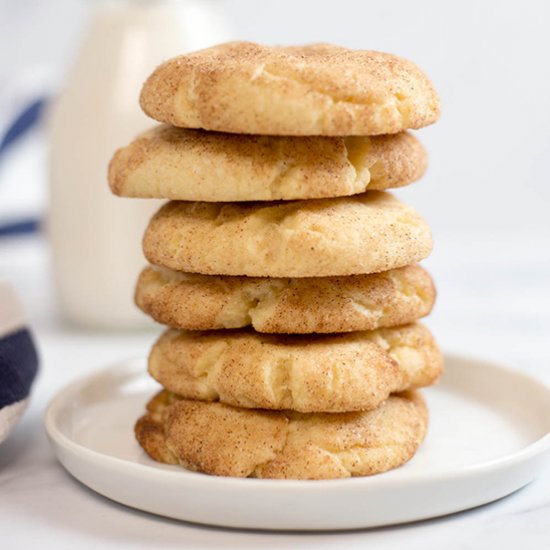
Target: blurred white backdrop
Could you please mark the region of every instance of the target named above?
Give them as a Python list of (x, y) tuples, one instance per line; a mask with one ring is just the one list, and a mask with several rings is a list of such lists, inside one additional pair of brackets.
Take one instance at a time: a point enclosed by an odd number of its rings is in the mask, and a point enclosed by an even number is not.
[[(234, 38), (273, 44), (288, 44), (327, 41), (351, 47), (390, 51), (414, 60), (431, 77), (442, 98), (443, 113), (440, 122), (417, 133), (430, 152), (430, 168), (424, 180), (396, 194), (419, 209), (432, 226), (437, 244), (433, 255), (426, 264), (434, 274), (441, 294), (431, 325), (438, 326), (449, 342), (464, 349), (466, 335), (492, 330), (496, 343), (506, 338), (512, 348), (520, 325), (525, 327), (521, 347), (544, 339), (550, 324), (550, 187), (547, 174), (550, 157), (550, 34), (550, 3), (544, 0), (438, 2), (434, 0), (393, 0), (382, 2), (351, 0), (281, 0), (264, 3), (252, 0), (210, 0), (225, 18)], [(0, 87), (22, 69), (42, 68), (59, 77), (64, 74), (76, 54), (78, 43), (94, 2), (79, 0), (0, 0)]]
[[(422, 181), (395, 193), (416, 207), (433, 227), (436, 247), (426, 263), (440, 291), (435, 311), (427, 320), (443, 350), (495, 360), (550, 383), (548, 336), (550, 332), (550, 185), (547, 166), (550, 162), (550, 3), (546, 0), (463, 0), (457, 3), (432, 0), (202, 0), (215, 6), (226, 20), (234, 38), (273, 44), (293, 44), (326, 41), (356, 48), (385, 50), (412, 59), (431, 77), (442, 98), (443, 115), (438, 124), (417, 132), (430, 154), (430, 169)], [(14, 283), (29, 312), (43, 363), (29, 412), (4, 452), (4, 471), (0, 455), (0, 483), (7, 496), (0, 500), (0, 516), (11, 528), (2, 532), (3, 541), (24, 549), (44, 540), (47, 547), (118, 548), (140, 545), (213, 548), (228, 544), (237, 547), (299, 547), (309, 542), (317, 547), (365, 547), (369, 542), (377, 548), (548, 548), (548, 483), (550, 472), (512, 498), (467, 513), (387, 530), (310, 537), (219, 532), (164, 521), (109, 504), (67, 479), (55, 464), (42, 430), (42, 413), (53, 393), (69, 380), (128, 356), (146, 356), (153, 336), (141, 333), (104, 333), (72, 327), (60, 321), (48, 272), (48, 250), (43, 237), (31, 236), (0, 238), (0, 275)], [(55, 91), (75, 58), (90, 13), (100, 0), (0, 0), (0, 131), (13, 111), (14, 83), (29, 95), (36, 81)], [(42, 209), (47, 199), (47, 157), (43, 134), (36, 132), (18, 143), (0, 163), (0, 221), (16, 209), (24, 213), (32, 201)]]
[[(327, 41), (351, 47), (389, 51), (413, 59), (431, 77), (442, 98), (443, 114), (439, 123), (418, 133), (430, 152), (430, 171), (422, 182), (399, 194), (416, 205), (429, 218), (438, 239), (469, 236), (473, 239), (509, 237), (513, 240), (550, 234), (550, 188), (547, 165), (550, 159), (550, 38), (550, 4), (544, 0), (438, 2), (434, 0), (393, 0), (382, 2), (351, 0), (281, 0), (270, 2), (250, 0), (211, 0), (225, 17), (235, 38), (274, 44), (288, 44)], [(48, 67), (57, 74), (63, 74), (73, 57), (93, 1), (78, 0), (0, 0), (0, 84), (24, 68)]]

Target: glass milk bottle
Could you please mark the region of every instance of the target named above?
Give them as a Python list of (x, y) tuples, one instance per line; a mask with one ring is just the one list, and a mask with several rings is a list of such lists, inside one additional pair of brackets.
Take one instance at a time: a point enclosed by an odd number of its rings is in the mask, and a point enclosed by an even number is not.
[(127, 329), (146, 325), (148, 321), (133, 304), (133, 293), (138, 273), (145, 263), (141, 249), (141, 239), (149, 218), (159, 206), (160, 200), (119, 199), (111, 195), (106, 178), (108, 162), (116, 149), (127, 144), (140, 132), (154, 125), (139, 109), (138, 99), (142, 83), (161, 61), (179, 54), (209, 46), (227, 39), (224, 28), (214, 11), (215, 3), (200, 1), (138, 1), (118, 0), (99, 4), (68, 79), (50, 114), (51, 161), (50, 186), (51, 197), (48, 224), (58, 302), (65, 317), (78, 324), (94, 327)]

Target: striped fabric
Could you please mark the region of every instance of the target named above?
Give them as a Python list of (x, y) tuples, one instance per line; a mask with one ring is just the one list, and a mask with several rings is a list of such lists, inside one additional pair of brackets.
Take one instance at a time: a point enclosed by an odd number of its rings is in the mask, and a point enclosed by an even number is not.
[(15, 294), (13, 287), (6, 282), (0, 281), (0, 444), (8, 436), (22, 414), (27, 404), (32, 383), (36, 375), (38, 364), (38, 358), (33, 341), (25, 322), (22, 308)]

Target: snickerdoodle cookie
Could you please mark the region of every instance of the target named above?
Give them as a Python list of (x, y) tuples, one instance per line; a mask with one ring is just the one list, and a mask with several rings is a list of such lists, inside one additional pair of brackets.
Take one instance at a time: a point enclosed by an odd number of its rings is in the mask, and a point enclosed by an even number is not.
[(435, 122), (439, 116), (439, 102), (437, 94), (425, 74), (413, 63), (395, 55), (373, 51), (353, 50), (329, 44), (317, 44), (293, 47), (270, 47), (247, 42), (230, 42), (168, 60), (157, 68), (143, 86), (140, 102), (146, 114), (157, 120), (175, 126), (236, 133), (279, 135), (373, 135), (394, 133), (410, 128), (419, 128)]
[(227, 405), (182, 399), (163, 390), (148, 403), (147, 414), (136, 421), (135, 432), (138, 442), (154, 460), (171, 464), (180, 464), (186, 468), (220, 476), (296, 479), (326, 479), (373, 475), (399, 466), (412, 458), (426, 434), (428, 415), (424, 401), (418, 392), (407, 392), (391, 396), (378, 408), (368, 412), (355, 412), (336, 414), (304, 414), (286, 411), (274, 412), (236, 408)]
[(442, 356), (432, 335), (424, 325), (417, 323), (400, 327), (336, 335), (268, 335), (249, 330), (217, 331), (200, 332), (167, 330), (151, 349), (148, 365), (149, 373), (165, 388), (185, 398), (221, 402), (239, 407), (281, 410), (285, 409), (303, 412), (342, 412), (373, 409), (395, 392), (431, 385), (437, 380), (442, 371)]
[(205, 330), (251, 326), (258, 332), (298, 334), (317, 333), (332, 333), (369, 330), (406, 324), (429, 314), (435, 301), (436, 289), (428, 272), (417, 264), (379, 273), (338, 277), (292, 278), (268, 278), (204, 275), (179, 272), (157, 267), (145, 267), (138, 279), (135, 296), (137, 305), (159, 323), (175, 328), (190, 330)]
[(109, 165), (109, 182), (113, 192), (119, 196), (212, 202), (283, 200), (347, 196), (370, 190), (380, 190), (408, 185), (422, 176), (427, 164), (427, 155), (419, 141), (411, 133), (369, 137), (301, 137), (239, 135), (159, 126), (139, 136), (128, 146), (117, 151)]
[(146, 258), (153, 264), (180, 271), (206, 274), (281, 277), (303, 277), (338, 276), (379, 272), (411, 264), (428, 256), (432, 248), (432, 240), (429, 226), (414, 209), (402, 203), (386, 192), (374, 191), (341, 198), (268, 203), (215, 203), (174, 201), (165, 205), (154, 215), (147, 228), (143, 240), (143, 247)]

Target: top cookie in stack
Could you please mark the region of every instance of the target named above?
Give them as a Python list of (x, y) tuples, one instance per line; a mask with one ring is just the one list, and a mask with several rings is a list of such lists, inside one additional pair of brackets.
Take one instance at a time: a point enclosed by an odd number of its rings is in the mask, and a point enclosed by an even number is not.
[(108, 171), (112, 191), (120, 196), (171, 199), (151, 220), (143, 240), (145, 256), (154, 265), (143, 270), (136, 289), (136, 303), (156, 320), (171, 327), (152, 348), (148, 371), (166, 388), (149, 403), (147, 414), (136, 423), (137, 440), (154, 459), (217, 475), (315, 479), (374, 474), (398, 466), (412, 457), (425, 434), (428, 414), (416, 388), (434, 383), (442, 371), (442, 358), (432, 336), (417, 320), (430, 312), (436, 296), (430, 275), (416, 264), (432, 251), (430, 228), (416, 212), (382, 190), (408, 185), (423, 175), (427, 157), (419, 141), (405, 130), (429, 125), (439, 117), (439, 101), (427, 77), (411, 62), (388, 53), (349, 50), (326, 44), (284, 48), (236, 42), (167, 60), (149, 78), (142, 89), (141, 106), (148, 115), (165, 124), (145, 133), (114, 155)]
[(351, 50), (327, 44), (292, 47), (267, 47), (251, 43), (233, 42), (179, 57), (162, 64), (146, 82), (141, 95), (141, 105), (146, 114), (159, 121), (179, 127), (198, 128), (215, 131), (248, 134), (306, 136), (340, 136), (393, 134), (408, 129), (417, 129), (435, 122), (439, 115), (439, 100), (429, 80), (413, 63), (397, 56), (381, 52)]

